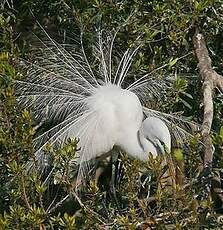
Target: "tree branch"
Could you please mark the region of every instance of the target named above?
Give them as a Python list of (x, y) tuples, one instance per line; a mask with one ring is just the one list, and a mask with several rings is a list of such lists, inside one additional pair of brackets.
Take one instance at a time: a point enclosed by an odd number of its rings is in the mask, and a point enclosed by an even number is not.
[(210, 166), (212, 165), (213, 153), (212, 140), (211, 142), (210, 134), (213, 118), (213, 92), (214, 88), (218, 87), (222, 92), (223, 90), (223, 77), (217, 73), (216, 72), (212, 67), (212, 63), (210, 58), (203, 35), (199, 33), (196, 33), (193, 39), (194, 50), (198, 60), (198, 66), (200, 73), (200, 75), (203, 81), (203, 94), (204, 112), (202, 128), (202, 133), (201, 131), (203, 142), (205, 147), (204, 152), (204, 167)]

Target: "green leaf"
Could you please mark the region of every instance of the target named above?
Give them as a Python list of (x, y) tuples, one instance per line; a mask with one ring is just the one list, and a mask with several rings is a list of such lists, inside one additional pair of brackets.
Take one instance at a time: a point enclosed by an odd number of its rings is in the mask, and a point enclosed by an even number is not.
[(176, 64), (178, 60), (178, 58), (173, 59), (171, 58), (169, 62), (169, 66), (170, 68)]
[(199, 2), (195, 1), (194, 6), (196, 10), (199, 10), (199, 4), (200, 6)]
[(223, 126), (221, 126), (219, 136), (220, 134), (220, 136), (223, 140)]
[(176, 160), (181, 161), (183, 160), (183, 154), (181, 149), (177, 148), (173, 150), (173, 155), (175, 156)]
[(193, 96), (191, 94), (184, 92), (181, 93), (191, 99), (193, 99)]
[(180, 100), (184, 105), (185, 106), (190, 109), (192, 109), (192, 106), (187, 102), (181, 98), (179, 98), (179, 102)]

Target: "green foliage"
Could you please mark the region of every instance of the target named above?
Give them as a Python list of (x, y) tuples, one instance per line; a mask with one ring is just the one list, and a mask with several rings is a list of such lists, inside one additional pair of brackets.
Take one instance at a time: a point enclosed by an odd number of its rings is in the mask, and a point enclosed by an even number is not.
[(5, 193), (4, 194), (4, 189), (8, 189), (6, 185), (10, 179), (10, 175), (8, 166), (14, 162), (14, 168), (21, 167), (21, 163), (29, 158), (32, 151), (32, 137), (34, 133), (33, 129), (30, 115), (27, 110), (19, 111), (16, 107), (16, 102), (13, 88), (12, 83), (12, 79), (15, 77), (16, 73), (15, 69), (9, 63), (9, 54), (2, 52), (1, 57), (1, 62), (0, 95), (1, 101), (0, 108), (1, 106), (0, 117), (0, 146), (1, 170), (0, 177), (1, 191), (1, 196), (0, 201), (1, 207), (5, 207), (5, 203), (8, 203), (9, 199)]
[[(85, 0), (81, 1), (73, 0), (30, 0), (10, 1), (4, 0), (0, 5), (0, 140), (0, 229), (129, 229), (198, 229), (202, 228), (213, 229), (222, 229), (220, 218), (213, 208), (223, 205), (216, 204), (215, 197), (202, 197), (203, 191), (203, 186), (199, 177), (202, 163), (202, 148), (200, 144), (200, 136), (196, 135), (187, 143), (185, 148), (173, 150), (172, 158), (168, 155), (166, 159), (159, 157), (154, 159), (150, 156), (147, 163), (141, 163), (136, 160), (130, 160), (124, 153), (119, 160), (123, 163), (122, 181), (116, 187), (116, 199), (109, 189), (110, 173), (106, 174), (110, 165), (106, 165), (98, 181), (88, 181), (80, 199), (74, 188), (75, 184), (75, 173), (71, 169), (70, 160), (75, 158), (78, 140), (68, 139), (61, 148), (46, 147), (45, 154), (52, 160), (54, 167), (51, 174), (54, 181), (49, 184), (44, 182), (47, 178), (41, 177), (34, 172), (27, 175), (25, 168), (28, 161), (33, 159), (34, 152), (32, 142), (36, 132), (36, 127), (30, 111), (19, 107), (16, 102), (12, 80), (24, 77), (17, 64), (21, 56), (32, 57), (31, 49), (33, 40), (30, 31), (38, 34), (40, 30), (36, 23), (36, 19), (55, 37), (64, 42), (72, 43), (71, 34), (79, 34), (82, 29), (86, 34), (86, 46), (90, 49), (90, 44), (96, 28), (102, 27), (108, 30), (120, 28), (116, 41), (117, 51), (135, 45), (140, 45), (140, 50), (135, 59), (132, 72), (149, 72), (155, 76), (174, 76), (176, 80), (171, 88), (167, 93), (166, 97), (156, 101), (150, 107), (170, 113), (181, 113), (189, 119), (201, 121), (201, 87), (196, 69), (196, 60), (192, 54), (192, 37), (197, 27), (205, 36), (215, 68), (222, 74), (222, 66), (222, 0), (213, 0), (197, 1), (191, 0), (181, 1), (135, 0), (119, 1)], [(215, 109), (212, 138), (215, 147), (214, 166), (214, 173), (222, 175), (223, 159), (223, 149), (222, 96), (216, 92), (216, 98), (214, 104)], [(172, 159), (177, 166), (177, 183), (173, 183), (173, 165)], [(152, 180), (142, 181), (145, 176), (153, 178)], [(150, 186), (150, 195), (147, 199), (147, 191)], [(168, 168), (163, 162), (168, 161)]]

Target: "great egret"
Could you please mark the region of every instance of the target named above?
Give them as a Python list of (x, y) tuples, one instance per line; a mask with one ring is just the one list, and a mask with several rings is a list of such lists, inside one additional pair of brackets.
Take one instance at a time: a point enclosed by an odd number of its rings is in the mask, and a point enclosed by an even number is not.
[[(128, 49), (123, 55), (120, 61), (116, 64), (117, 58), (113, 58), (113, 52), (112, 50), (115, 36), (108, 36), (104, 37), (102, 32), (99, 32), (98, 41), (95, 46), (92, 47), (96, 61), (100, 61), (99, 67), (97, 72), (93, 71), (86, 56), (82, 40), (80, 42), (80, 51), (74, 50), (69, 52), (67, 47), (59, 44), (50, 38), (46, 32), (50, 44), (42, 41), (43, 47), (41, 54), (36, 56), (35, 63), (24, 62), (29, 65), (27, 80), (23, 81), (16, 81), (16, 85), (18, 96), (18, 101), (27, 108), (32, 110), (35, 118), (41, 121), (56, 121), (58, 123), (35, 139), (36, 154), (36, 158), (39, 163), (39, 167), (43, 169), (45, 159), (43, 151), (44, 147), (49, 143), (54, 144), (63, 142), (68, 136), (72, 138), (79, 137), (81, 150), (77, 154), (77, 162), (80, 166), (78, 177), (83, 179), (87, 172), (89, 160), (93, 159), (109, 151), (115, 146), (119, 146), (131, 156), (139, 159), (143, 161), (147, 161), (149, 152), (156, 156), (158, 152), (163, 152), (164, 144), (170, 152), (171, 146), (171, 138), (167, 125), (171, 126), (169, 119), (175, 118), (170, 115), (164, 114), (147, 108), (142, 105), (145, 100), (151, 101), (165, 90), (166, 86), (166, 82), (162, 79), (152, 77), (148, 74), (143, 75), (133, 82), (129, 83), (125, 81), (130, 69), (132, 61), (138, 49)], [(179, 137), (184, 134), (184, 130), (176, 126), (177, 134)]]

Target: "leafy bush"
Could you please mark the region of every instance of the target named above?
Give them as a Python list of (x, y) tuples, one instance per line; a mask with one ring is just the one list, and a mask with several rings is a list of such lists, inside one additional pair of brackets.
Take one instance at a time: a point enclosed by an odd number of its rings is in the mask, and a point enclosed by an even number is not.
[[(198, 229), (202, 228), (218, 229), (222, 227), (222, 218), (219, 214), (222, 209), (222, 203), (213, 191), (210, 197), (206, 191), (204, 178), (209, 180), (212, 175), (201, 175), (202, 155), (202, 149), (199, 134), (195, 135), (182, 149), (178, 148), (172, 150), (172, 157), (168, 157), (169, 163), (167, 168), (163, 163), (164, 159), (159, 157), (153, 160), (152, 156), (146, 164), (129, 158), (123, 153), (118, 162), (122, 163), (121, 171), (116, 174), (116, 192), (110, 188), (111, 172), (111, 164), (106, 163), (101, 165), (103, 172), (98, 179), (98, 184), (94, 181), (89, 181), (81, 195), (76, 193), (74, 186), (75, 177), (69, 173), (69, 162), (76, 154), (78, 140), (68, 140), (58, 150), (49, 145), (45, 150), (52, 160), (56, 169), (52, 173), (55, 181), (46, 184), (47, 179), (34, 173), (26, 174), (27, 162), (34, 157), (32, 142), (39, 128), (32, 117), (32, 112), (18, 106), (16, 100), (13, 83), (13, 79), (23, 79), (23, 73), (18, 64), (21, 58), (34, 59), (32, 51), (35, 42), (29, 31), (37, 34), (42, 33), (37, 21), (59, 41), (72, 43), (72, 34), (78, 34), (83, 27), (86, 35), (85, 42), (89, 49), (95, 29), (101, 27), (109, 30), (119, 28), (116, 41), (118, 50), (139, 43), (141, 48), (133, 64), (133, 72), (150, 72), (158, 75), (177, 76), (173, 86), (167, 93), (166, 97), (148, 106), (169, 113), (181, 113), (189, 120), (202, 121), (201, 99), (202, 95), (201, 85), (196, 68), (197, 63), (193, 54), (192, 37), (196, 29), (202, 31), (206, 38), (210, 51), (210, 55), (218, 72), (222, 74), (222, 18), (222, 0), (190, 1), (141, 1), (137, 0), (119, 1), (103, 1), (99, 0), (83, 1), (63, 0), (35, 1), (31, 0), (11, 1), (5, 0), (1, 3), (0, 24), (0, 42), (1, 46), (0, 63), (0, 171), (0, 229), (94, 229), (98, 228), (125, 229)], [(217, 94), (214, 104), (215, 109), (212, 138), (215, 149), (213, 167), (213, 174), (222, 175), (223, 158), (222, 107), (223, 107), (222, 96)], [(167, 171), (173, 172), (173, 164), (177, 164), (177, 183), (173, 183), (173, 177), (165, 178)], [(152, 179), (144, 182), (143, 177)], [(150, 197), (146, 196), (150, 187)]]

